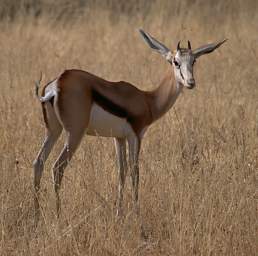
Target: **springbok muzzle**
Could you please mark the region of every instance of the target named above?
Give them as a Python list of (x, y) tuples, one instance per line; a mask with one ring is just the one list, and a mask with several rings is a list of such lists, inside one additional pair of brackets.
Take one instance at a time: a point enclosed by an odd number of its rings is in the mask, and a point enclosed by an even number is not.
[(191, 78), (187, 80), (187, 86), (188, 84), (187, 88), (189, 89), (193, 89), (195, 86), (195, 79), (193, 78)]

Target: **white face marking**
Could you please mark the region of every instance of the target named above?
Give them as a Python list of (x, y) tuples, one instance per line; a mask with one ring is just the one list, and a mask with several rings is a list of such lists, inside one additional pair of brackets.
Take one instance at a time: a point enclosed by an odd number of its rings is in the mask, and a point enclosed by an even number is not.
[(87, 130), (87, 134), (96, 136), (111, 137), (123, 138), (127, 137), (134, 132), (131, 126), (127, 121), (126, 119), (118, 117), (106, 111), (98, 105), (94, 103), (92, 106), (90, 116), (89, 124)]
[(178, 50), (173, 60), (173, 64), (175, 76), (177, 81), (186, 87), (192, 89), (195, 85), (193, 74), (193, 66), (195, 58), (194, 57), (189, 50), (189, 52), (184, 52), (182, 55)]

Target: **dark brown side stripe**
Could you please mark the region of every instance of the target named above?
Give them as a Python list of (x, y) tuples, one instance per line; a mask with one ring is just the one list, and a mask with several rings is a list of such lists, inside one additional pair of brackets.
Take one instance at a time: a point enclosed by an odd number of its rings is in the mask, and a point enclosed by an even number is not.
[(110, 113), (115, 115), (119, 117), (128, 119), (129, 117), (129, 116), (126, 110), (120, 106), (116, 104), (95, 90), (92, 90), (92, 97), (95, 102), (105, 110)]

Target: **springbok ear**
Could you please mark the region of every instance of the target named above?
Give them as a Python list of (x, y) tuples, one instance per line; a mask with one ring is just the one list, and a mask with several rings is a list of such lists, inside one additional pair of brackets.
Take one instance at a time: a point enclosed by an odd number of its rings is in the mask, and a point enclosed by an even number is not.
[(147, 33), (145, 32), (141, 29), (139, 29), (139, 31), (145, 41), (150, 47), (158, 52), (170, 63), (172, 63), (172, 54), (170, 50), (164, 45)]
[(196, 58), (200, 57), (202, 55), (207, 54), (212, 52), (219, 47), (225, 42), (228, 40), (226, 39), (223, 40), (217, 43), (213, 43), (205, 45), (202, 46), (196, 49), (192, 52), (195, 57)]

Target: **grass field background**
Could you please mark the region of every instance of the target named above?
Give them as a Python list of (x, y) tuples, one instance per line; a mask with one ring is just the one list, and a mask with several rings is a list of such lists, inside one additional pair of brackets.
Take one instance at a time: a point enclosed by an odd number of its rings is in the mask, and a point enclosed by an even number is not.
[[(0, 8), (0, 155), (0, 255), (7, 255), (182, 255), (256, 255), (257, 249), (258, 98), (257, 43), (258, 1), (206, 1), (202, 0), (188, 1), (135, 1), (49, 1), (13, 1), (1, 0)], [(132, 212), (130, 179), (126, 184), (124, 207), (125, 217), (123, 221), (115, 218), (115, 206), (118, 180), (113, 139), (85, 137), (66, 171), (61, 191), (63, 206), (60, 221), (55, 219), (55, 200), (51, 175), (51, 167), (63, 145), (63, 136), (59, 141), (48, 160), (42, 180), (40, 199), (42, 216), (36, 231), (33, 224), (33, 176), (32, 163), (42, 143), (45, 131), (40, 104), (34, 96), (34, 82), (43, 72), (43, 84), (53, 79), (65, 69), (75, 68), (86, 70), (109, 80), (127, 80), (144, 91), (157, 87), (163, 76), (170, 67), (162, 58), (147, 47), (136, 30), (141, 27), (174, 50), (179, 39), (186, 46), (188, 38), (194, 47), (225, 38), (230, 39), (219, 50), (198, 60), (195, 66), (195, 75), (197, 86), (194, 90), (185, 90), (169, 113), (150, 127), (144, 138), (140, 159), (140, 200), (142, 221), (147, 234), (147, 239), (141, 239), (139, 223)]]

